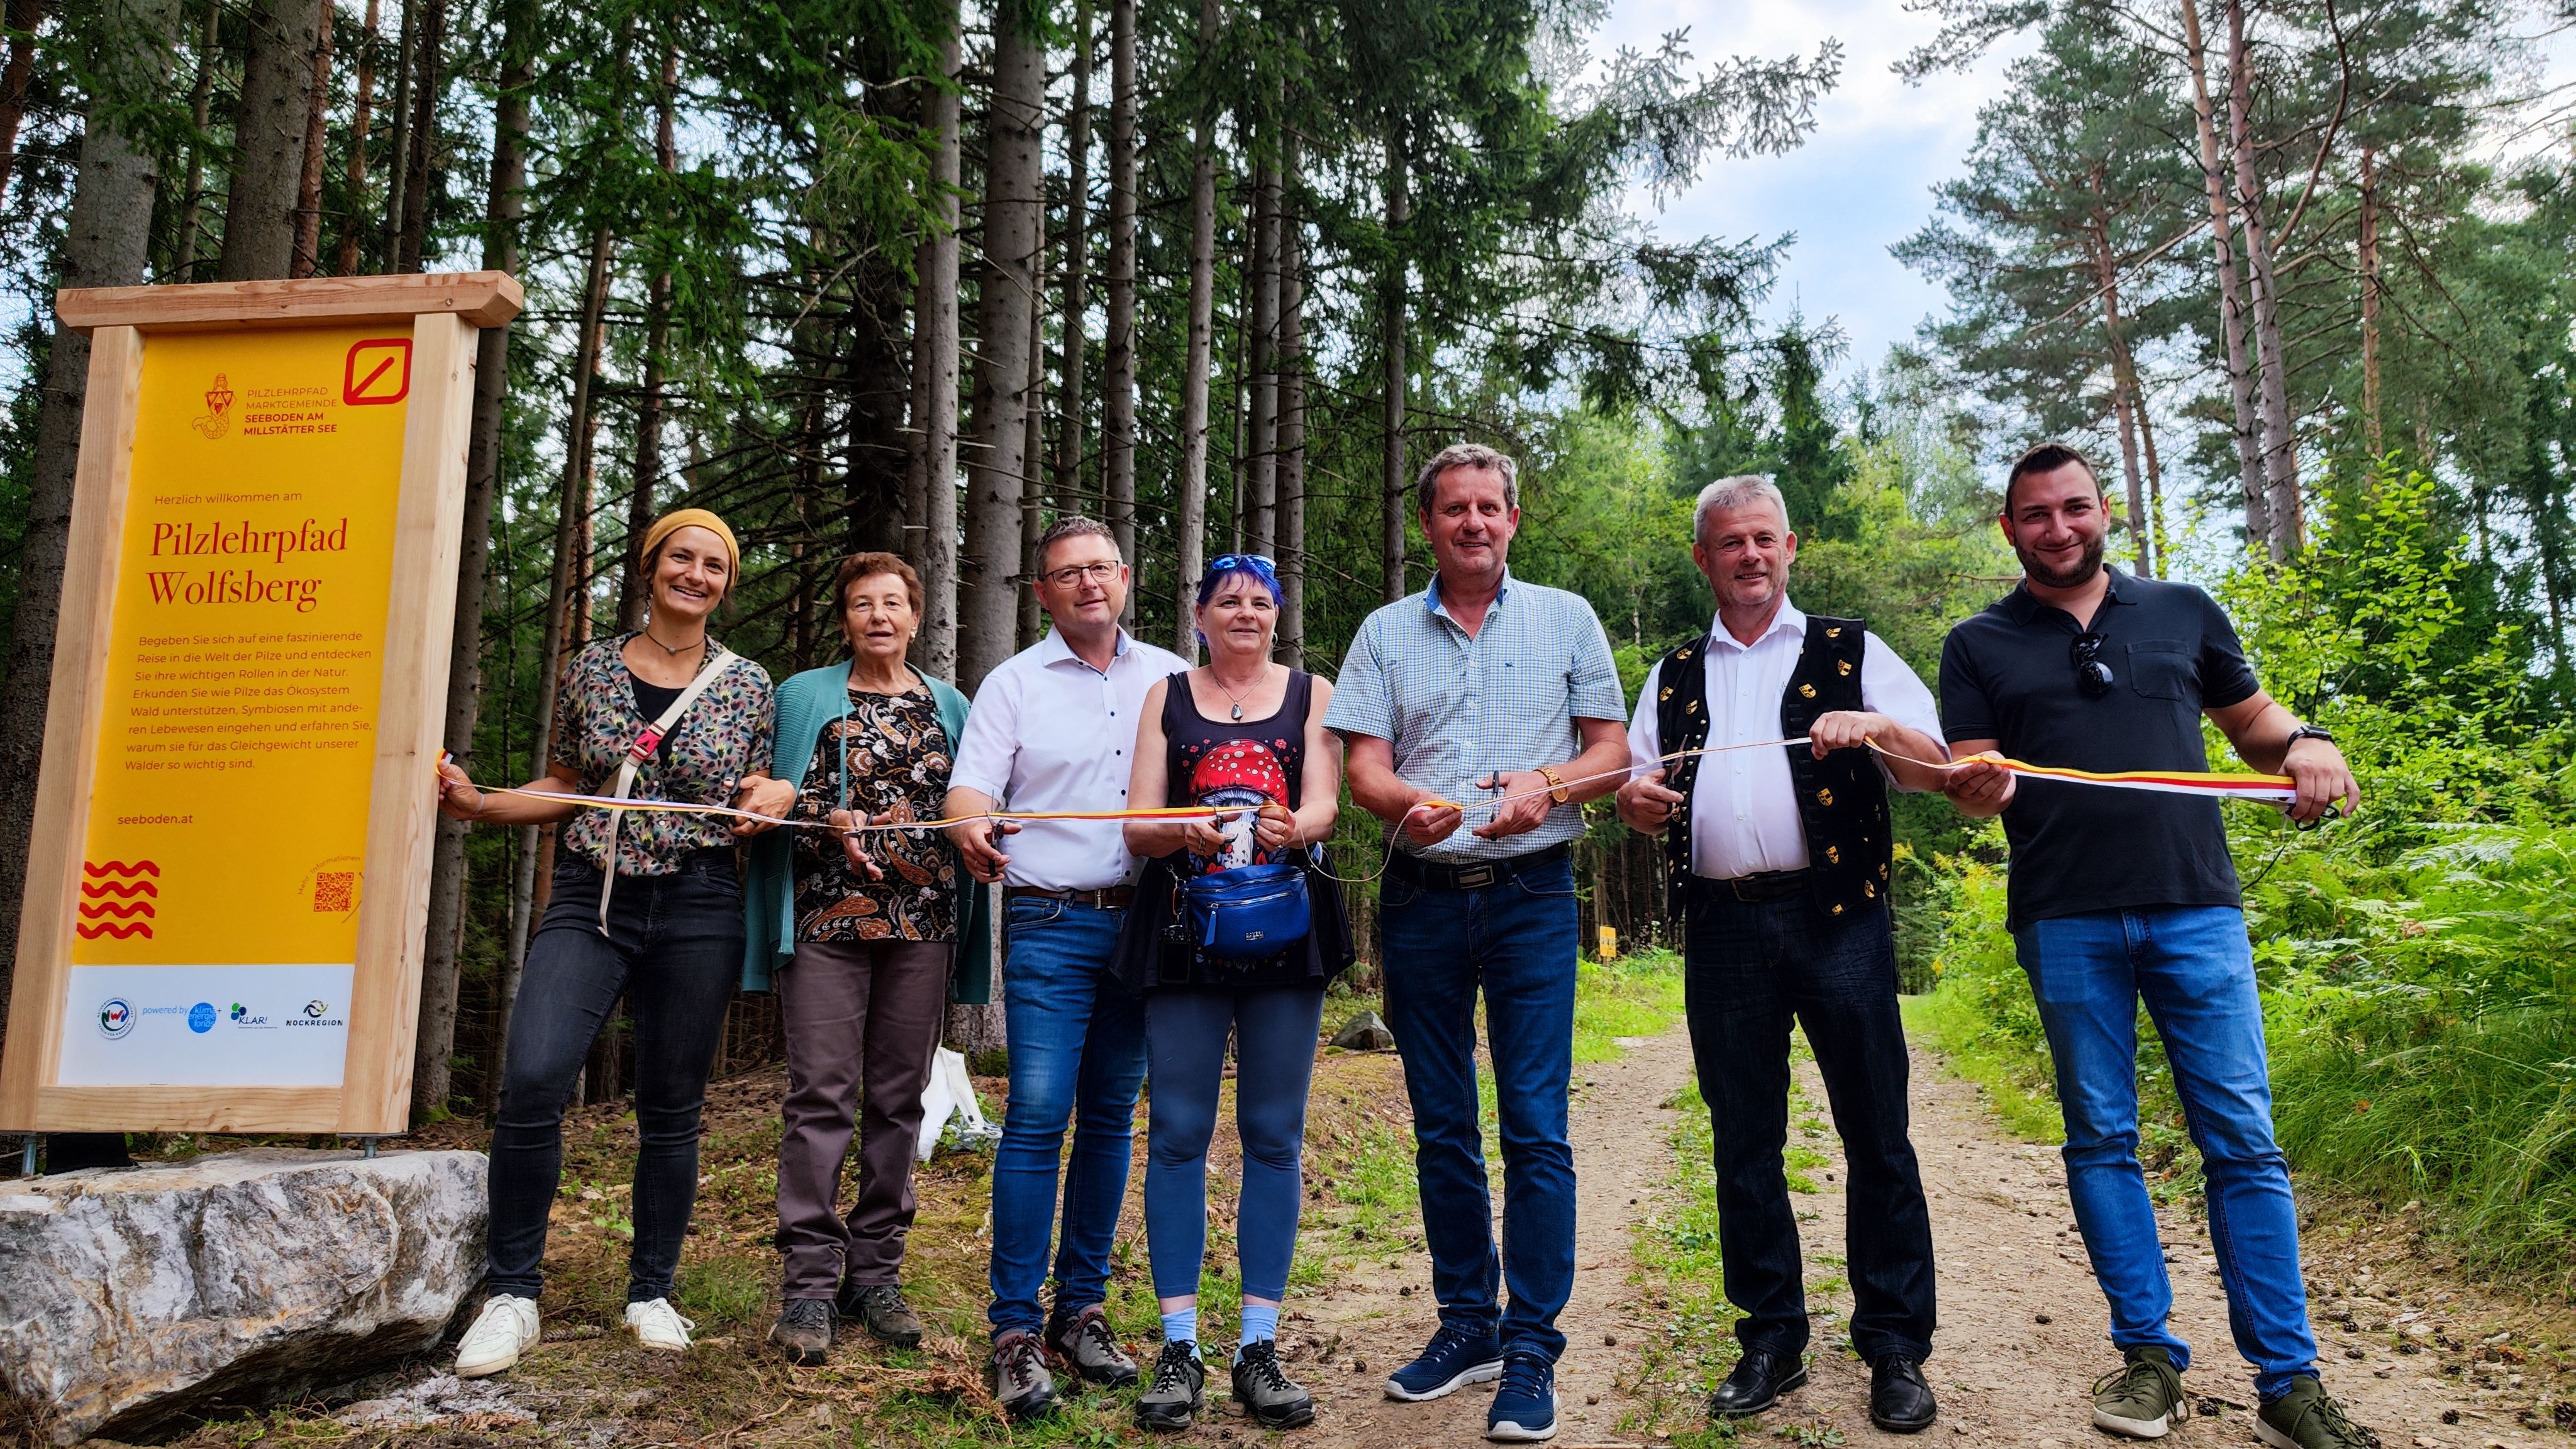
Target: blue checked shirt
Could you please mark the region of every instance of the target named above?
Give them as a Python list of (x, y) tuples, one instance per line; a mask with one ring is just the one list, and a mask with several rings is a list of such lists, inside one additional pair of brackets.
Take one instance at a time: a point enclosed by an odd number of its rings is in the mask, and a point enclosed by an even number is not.
[[(1507, 571), (1502, 589), (1473, 639), (1440, 603), (1437, 576), (1424, 592), (1380, 607), (1366, 619), (1346, 654), (1323, 724), (1344, 735), (1366, 735), (1390, 741), (1396, 773), (1408, 783), (1470, 806), (1496, 797), (1473, 782), (1489, 773), (1523, 771), (1572, 759), (1580, 750), (1575, 718), (1626, 721), (1626, 704), (1605, 632), (1587, 601), (1574, 593), (1514, 580)], [(1541, 827), (1493, 842), (1477, 838), (1469, 830), (1490, 820), (1490, 812), (1471, 810), (1467, 825), (1420, 855), (1449, 863), (1520, 856), (1576, 837), (1585, 830), (1578, 804), (1556, 806)]]

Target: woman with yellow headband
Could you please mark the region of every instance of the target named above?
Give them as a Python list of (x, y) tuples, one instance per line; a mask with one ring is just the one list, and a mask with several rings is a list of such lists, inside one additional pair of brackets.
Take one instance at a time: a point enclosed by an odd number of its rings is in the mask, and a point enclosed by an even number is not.
[(646, 1347), (685, 1350), (691, 1325), (670, 1305), (674, 1277), (694, 1200), (703, 1096), (745, 946), (735, 841), (766, 826), (678, 812), (586, 811), (531, 795), (578, 794), (720, 804), (778, 816), (793, 802), (794, 790), (768, 777), (775, 705), (766, 672), (707, 636), (708, 619), (736, 582), (740, 556), (732, 531), (711, 511), (683, 508), (655, 522), (642, 544), (651, 608), (644, 629), (589, 642), (568, 661), (558, 690), (549, 769), (520, 794), (480, 793), (453, 764), (442, 764), (441, 811), (453, 818), (516, 826), (564, 822), (547, 910), (531, 940), (508, 1036), (490, 1159), (487, 1302), (461, 1344), (454, 1372), (464, 1378), (504, 1372), (538, 1339), (542, 1250), (561, 1171), (561, 1115), (593, 1042), (623, 994), (633, 1010), (639, 1151), (632, 1191), (633, 1236), (626, 1322)]

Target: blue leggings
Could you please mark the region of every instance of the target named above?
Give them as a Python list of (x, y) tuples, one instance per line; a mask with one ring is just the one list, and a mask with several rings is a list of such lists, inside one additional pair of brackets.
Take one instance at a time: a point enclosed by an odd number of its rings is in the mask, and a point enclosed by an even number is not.
[(1277, 1301), (1283, 1299), (1294, 1254), (1302, 1196), (1301, 1159), (1305, 1111), (1322, 1012), (1323, 992), (1315, 987), (1286, 986), (1235, 989), (1158, 989), (1145, 1002), (1150, 1091), (1149, 1155), (1143, 1191), (1149, 1251), (1157, 1297), (1193, 1296), (1198, 1292), (1207, 1231), (1207, 1153), (1216, 1123), (1229, 1026), (1237, 1039), (1237, 1117), (1242, 1153), (1237, 1249), (1244, 1297)]

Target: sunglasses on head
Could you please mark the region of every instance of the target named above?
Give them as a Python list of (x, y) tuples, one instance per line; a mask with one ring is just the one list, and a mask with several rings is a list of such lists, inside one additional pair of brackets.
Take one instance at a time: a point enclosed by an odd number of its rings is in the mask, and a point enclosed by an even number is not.
[(2107, 641), (2100, 633), (2088, 629), (2071, 640), (2070, 653), (2075, 670), (2079, 691), (2087, 699), (2098, 699), (2107, 695), (2117, 680), (2110, 667), (2098, 658)]
[(1231, 553), (1217, 557), (1208, 566), (1209, 574), (1219, 574), (1235, 571), (1248, 571), (1266, 575), (1275, 573), (1276, 564), (1274, 560), (1265, 555), (1246, 553), (1238, 554)]

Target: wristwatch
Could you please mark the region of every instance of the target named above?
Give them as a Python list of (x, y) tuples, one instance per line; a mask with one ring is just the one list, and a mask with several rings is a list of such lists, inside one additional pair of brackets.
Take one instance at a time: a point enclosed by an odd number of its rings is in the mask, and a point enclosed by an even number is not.
[(1549, 798), (1553, 803), (1561, 805), (1570, 801), (1570, 789), (1554, 766), (1539, 766), (1537, 772), (1550, 784)]
[(2319, 739), (2331, 744), (2336, 743), (2335, 736), (2325, 727), (2306, 724), (2302, 724), (2289, 735), (2284, 746), (2285, 750), (2304, 739)]

